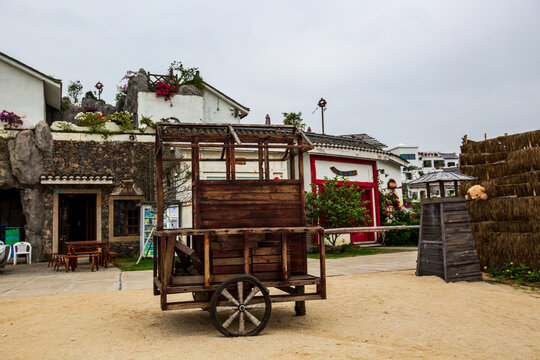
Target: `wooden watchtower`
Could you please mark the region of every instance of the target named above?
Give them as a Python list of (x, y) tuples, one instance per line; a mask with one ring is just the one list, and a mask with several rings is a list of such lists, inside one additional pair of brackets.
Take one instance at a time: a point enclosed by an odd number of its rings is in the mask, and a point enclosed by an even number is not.
[[(459, 173), (445, 172), (435, 172), (424, 175), (408, 184), (426, 184), (428, 197), (421, 200), (421, 221), (416, 272), (416, 276), (433, 275), (443, 278), (447, 282), (464, 281), (481, 281), (482, 277), (473, 237), (467, 206), (464, 197), (445, 197), (444, 183), (453, 181), (456, 194), (459, 181), (470, 181), (476, 179)], [(430, 184), (439, 184), (441, 197), (437, 198), (430, 198)]]

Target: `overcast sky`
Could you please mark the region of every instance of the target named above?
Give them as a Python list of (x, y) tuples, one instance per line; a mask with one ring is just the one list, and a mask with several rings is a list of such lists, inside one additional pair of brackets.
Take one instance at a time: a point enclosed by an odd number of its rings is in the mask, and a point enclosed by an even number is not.
[(252, 110), (242, 123), (263, 123), (266, 113), (270, 114), (273, 123), (281, 123), (282, 112), (301, 111), (306, 122), (316, 133), (321, 131), (320, 112), (312, 113), (321, 96), (328, 101), (324, 127), (327, 134), (367, 133), (390, 147), (403, 143), (420, 146), (421, 151), (458, 151), (462, 136), (467, 133), (470, 139), (482, 139), (485, 132), (491, 137), (532, 130), (540, 129), (540, 1), (472, 1), (380, 1), (133, 1), (48, 1), (0, 0), (0, 51), (61, 80), (65, 90), (70, 80), (80, 80), (88, 91), (100, 80), (104, 85), (104, 99), (113, 103), (116, 87), (127, 70), (137, 70), (142, 67), (153, 73), (165, 73), (172, 60), (179, 60), (189, 67), (199, 67), (204, 80)]

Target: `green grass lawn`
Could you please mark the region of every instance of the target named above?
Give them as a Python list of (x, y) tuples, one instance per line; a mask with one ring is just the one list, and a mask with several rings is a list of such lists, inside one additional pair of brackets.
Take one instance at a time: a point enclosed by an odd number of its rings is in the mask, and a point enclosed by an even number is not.
[(138, 255), (130, 257), (118, 257), (118, 268), (122, 271), (130, 271), (149, 270), (153, 270), (153, 258), (142, 258), (137, 266), (136, 263), (138, 259)]
[[(374, 248), (353, 248), (345, 245), (345, 251), (340, 253), (326, 253), (326, 258), (331, 259), (347, 257), (361, 256), (381, 254), (388, 253), (392, 253), (408, 251), (415, 251), (417, 248), (405, 249), (396, 249)], [(318, 253), (314, 253), (312, 254), (308, 254), (307, 257), (313, 259), (318, 259), (320, 258)]]

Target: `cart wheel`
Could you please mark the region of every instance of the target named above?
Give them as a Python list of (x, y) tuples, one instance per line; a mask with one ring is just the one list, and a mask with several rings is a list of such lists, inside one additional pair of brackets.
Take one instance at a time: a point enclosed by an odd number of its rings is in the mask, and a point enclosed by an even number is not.
[(223, 334), (227, 336), (252, 336), (256, 335), (264, 329), (269, 320), (271, 313), (271, 300), (268, 289), (258, 280), (254, 277), (249, 275), (240, 275), (227, 280), (220, 285), (212, 297), (210, 304), (210, 313), (215, 327)]

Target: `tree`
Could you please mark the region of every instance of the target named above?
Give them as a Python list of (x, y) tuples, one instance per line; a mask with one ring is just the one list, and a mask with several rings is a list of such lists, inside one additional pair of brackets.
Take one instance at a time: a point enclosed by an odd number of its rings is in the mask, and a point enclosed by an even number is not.
[[(331, 179), (325, 178), (325, 183), (320, 187), (316, 193), (310, 192), (306, 192), (305, 198), (306, 208), (306, 216), (314, 223), (326, 228), (356, 227), (365, 225), (371, 221), (367, 207), (369, 201), (362, 201), (362, 191), (356, 182), (351, 182), (346, 178), (337, 176)], [(332, 246), (336, 246), (336, 242), (339, 234), (331, 234), (326, 236)], [(343, 182), (342, 186), (339, 182)]]
[(283, 112), (284, 119), (283, 120), (283, 124), (288, 125), (293, 125), (303, 131), (305, 129), (306, 125), (301, 117), (302, 116), (302, 112), (298, 112), (298, 113), (293, 112), (287, 113), (288, 112)]
[(202, 78), (199, 73), (199, 69), (194, 67), (190, 68), (184, 67), (181, 61), (173, 61), (169, 67), (169, 72), (172, 74), (175, 70), (176, 72), (174, 81), (178, 87), (182, 85), (187, 84), (193, 85), (202, 90), (204, 89), (204, 83)]
[(68, 95), (71, 100), (73, 104), (79, 104), (79, 97), (81, 96), (83, 87), (80, 81), (76, 80), (77, 81), (70, 81), (67, 91), (68, 91)]

